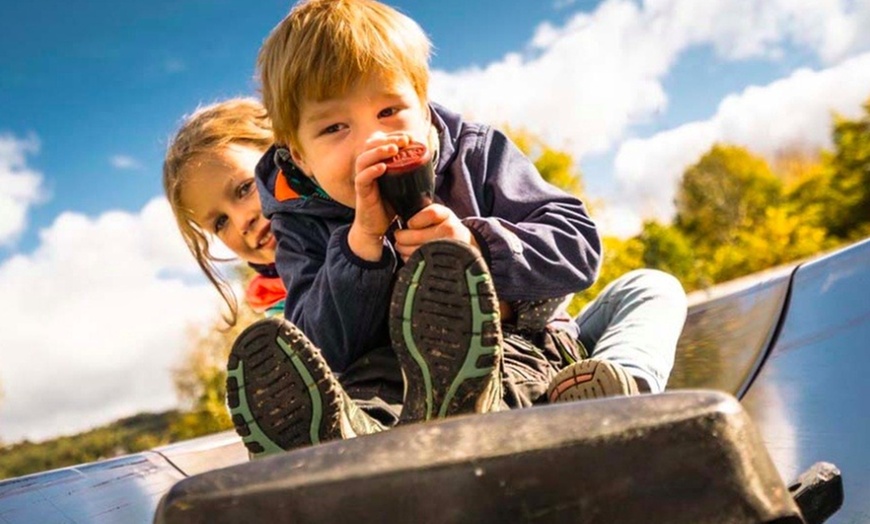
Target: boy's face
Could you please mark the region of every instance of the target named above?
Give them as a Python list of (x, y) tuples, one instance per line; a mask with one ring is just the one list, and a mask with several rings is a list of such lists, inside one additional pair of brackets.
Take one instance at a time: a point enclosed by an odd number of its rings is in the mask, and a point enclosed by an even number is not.
[(275, 263), (276, 241), (271, 232), (270, 221), (262, 215), (261, 205), (254, 177), (254, 170), (263, 152), (250, 147), (231, 145), (221, 152), (204, 154), (192, 160), (185, 170), (189, 170), (185, 176), (180, 195), (182, 204), (191, 211), (193, 220), (202, 230), (215, 235), (231, 250), (244, 261), (262, 264)]
[(301, 106), (298, 136), (299, 147), (292, 150), (294, 161), (309, 177), (313, 177), (329, 196), (343, 205), (355, 208), (354, 176), (356, 158), (367, 149), (367, 140), (393, 135), (405, 135), (418, 142), (427, 143), (431, 126), (428, 106), (421, 102), (410, 82), (403, 77), (395, 81), (389, 82), (375, 78), (363, 81), (342, 97), (321, 101), (307, 101)]

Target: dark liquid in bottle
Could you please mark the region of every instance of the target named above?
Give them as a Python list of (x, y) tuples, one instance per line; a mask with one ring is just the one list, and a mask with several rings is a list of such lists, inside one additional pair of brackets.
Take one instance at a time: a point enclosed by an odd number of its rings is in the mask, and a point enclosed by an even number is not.
[(431, 152), (424, 144), (413, 142), (388, 161), (386, 173), (377, 179), (381, 196), (396, 212), (403, 222), (407, 222), (414, 215), (433, 201), (434, 187), (434, 168)]

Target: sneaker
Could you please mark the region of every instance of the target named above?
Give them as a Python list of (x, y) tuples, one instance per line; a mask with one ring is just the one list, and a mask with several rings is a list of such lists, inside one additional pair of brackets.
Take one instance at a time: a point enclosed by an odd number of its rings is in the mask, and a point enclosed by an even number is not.
[(390, 313), (390, 334), (405, 380), (405, 394), (400, 424), (437, 419), (459, 414), (495, 411), (500, 406), (502, 394), (501, 374), (502, 344), (498, 302), (492, 280), (484, 261), (478, 252), (465, 244), (450, 240), (440, 240), (425, 244), (416, 251), (399, 272), (392, 298)]
[(227, 402), (235, 429), (254, 458), (335, 439), (343, 439), (381, 431), (383, 427), (359, 408), (346, 394), (329, 368), (320, 352), (295, 325), (280, 318), (270, 318), (256, 322), (241, 333), (233, 345), (227, 367)]
[(565, 367), (553, 378), (548, 387), (548, 397), (551, 403), (577, 400), (592, 399), (613, 396), (638, 395), (639, 391), (636, 380), (619, 364), (602, 360), (586, 359)]

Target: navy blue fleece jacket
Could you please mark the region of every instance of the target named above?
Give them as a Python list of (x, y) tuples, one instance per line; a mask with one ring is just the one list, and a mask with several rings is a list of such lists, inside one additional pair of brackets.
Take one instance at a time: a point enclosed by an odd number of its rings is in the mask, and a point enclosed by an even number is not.
[[(529, 159), (502, 133), (486, 125), (463, 121), (459, 115), (431, 103), (432, 120), (438, 132), (440, 147), (436, 170), (435, 200), (451, 209), (474, 234), (492, 274), (498, 296), (503, 300), (537, 300), (564, 296), (588, 288), (596, 278), (601, 255), (600, 237), (581, 200), (545, 182)], [(400, 261), (387, 235), (381, 260), (375, 263), (359, 259), (348, 247), (347, 236), (355, 211), (331, 200), (290, 162), (288, 151), (273, 146), (257, 165), (257, 182), (265, 216), (270, 219), (277, 242), (276, 267), (289, 293), (284, 316), (302, 329), (322, 351), (332, 370), (339, 373), (367, 351), (389, 344), (387, 320), (392, 283)]]

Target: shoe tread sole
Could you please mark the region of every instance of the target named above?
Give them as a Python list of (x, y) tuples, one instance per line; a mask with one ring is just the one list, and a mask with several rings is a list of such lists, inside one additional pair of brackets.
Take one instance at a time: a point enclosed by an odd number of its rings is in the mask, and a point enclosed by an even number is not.
[(592, 359), (587, 359), (567, 367), (559, 372), (551, 382), (548, 392), (548, 397), (551, 403), (556, 402), (592, 399), (623, 395), (635, 395), (639, 393), (635, 380), (620, 366)]
[(268, 319), (256, 323), (242, 332), (233, 346), (228, 364), (227, 401), (235, 428), (251, 454), (255, 456), (274, 453), (337, 438), (340, 434), (338, 384), (316, 347), (294, 325), (275, 319)]
[(391, 305), (390, 324), (391, 337), (406, 379), (407, 393), (400, 424), (443, 417), (455, 414), (476, 412), (479, 399), (497, 373), (500, 366), (502, 337), (498, 322), (498, 306), (493, 284), (483, 260), (468, 249), (455, 243), (440, 242), (426, 245), (415, 253), (400, 272)]

